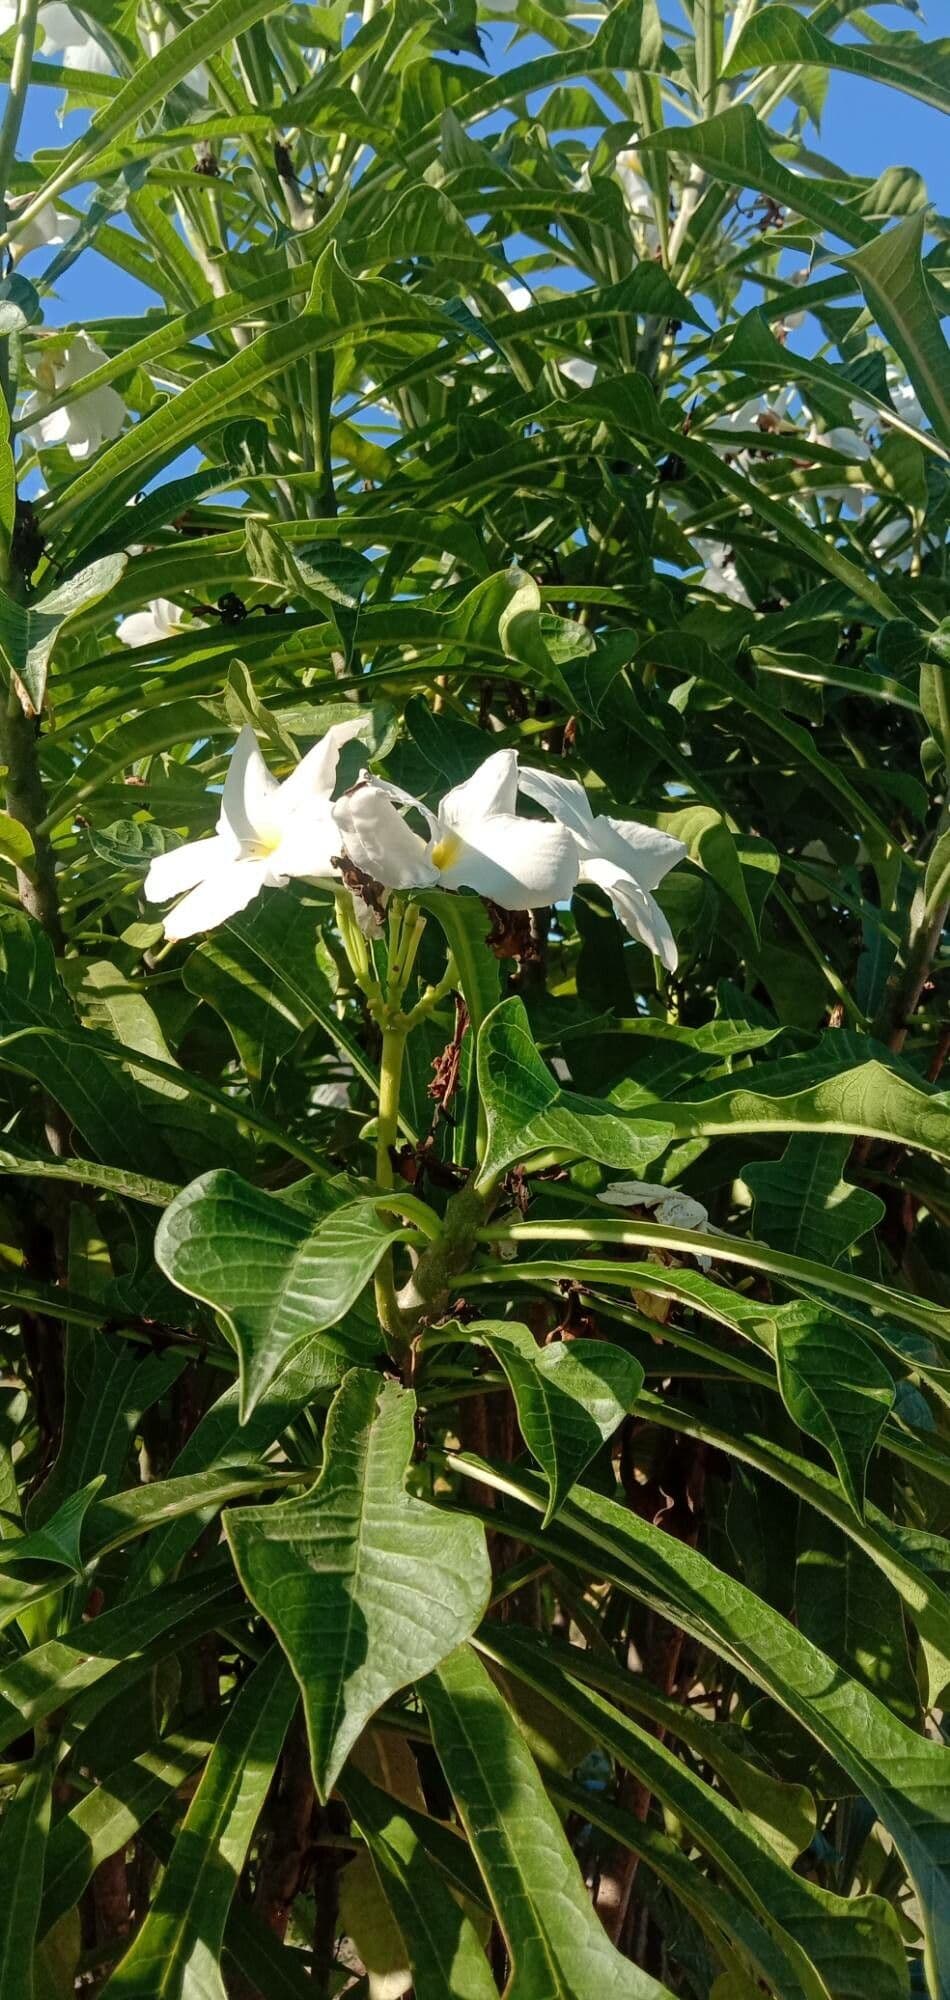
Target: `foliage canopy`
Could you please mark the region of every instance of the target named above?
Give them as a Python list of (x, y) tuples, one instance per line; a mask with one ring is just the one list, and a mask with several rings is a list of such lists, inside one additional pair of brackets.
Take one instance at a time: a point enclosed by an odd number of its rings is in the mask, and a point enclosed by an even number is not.
[[(10, 425), (0, 464), (0, 1096), (0, 1992), (5, 2000), (302, 2000), (344, 1993), (376, 2000), (868, 2000), (950, 1997), (950, 1508), (950, 1183), (944, 923), (950, 898), (947, 227), (912, 167), (865, 179), (823, 150), (822, 109), (834, 73), (947, 109), (950, 45), (847, 4), (628, 0), (385, 0), (384, 5), (12, 0), (1, 6), (0, 381)], [(80, 136), (25, 158), (23, 111), (53, 90)], [(81, 257), (89, 311), (65, 326), (56, 287)], [(98, 313), (117, 273), (139, 314)]]

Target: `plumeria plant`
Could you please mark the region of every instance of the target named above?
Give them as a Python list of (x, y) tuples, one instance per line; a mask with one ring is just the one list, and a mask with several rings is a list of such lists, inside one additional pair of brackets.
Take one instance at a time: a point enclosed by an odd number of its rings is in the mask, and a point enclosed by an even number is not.
[(949, 896), (947, 203), (911, 166), (860, 176), (831, 114), (844, 75), (887, 142), (889, 105), (932, 117), (950, 105), (950, 52), (915, 16), (818, 0), (592, 0), (572, 11), (552, 0), (90, 0), (0, 5), (0, 395), (0, 1117), (0, 2000), (913, 2000), (950, 2000), (950, 1218), (946, 919)]

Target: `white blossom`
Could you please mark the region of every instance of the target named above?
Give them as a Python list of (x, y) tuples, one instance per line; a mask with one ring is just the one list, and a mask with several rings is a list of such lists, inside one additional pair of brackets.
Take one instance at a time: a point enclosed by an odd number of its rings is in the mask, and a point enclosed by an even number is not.
[(622, 189), (627, 210), (641, 254), (653, 255), (659, 247), (660, 240), (657, 226), (655, 197), (647, 181), (639, 169), (639, 156), (634, 149), (625, 149), (617, 153), (614, 165)]
[[(44, 205), (19, 233), (11, 248), (15, 262), (36, 249), (60, 247), (71, 241), (81, 226), (81, 220), (50, 202)], [(25, 205), (32, 197), (28, 195), (8, 200), (8, 207), (14, 219), (19, 208)]]
[[(469, 780), (447, 792), (434, 812), (422, 805), (403, 789), (364, 773), (360, 784), (334, 806), (334, 816), (349, 860), (386, 888), (404, 890), (419, 887), (468, 888), (508, 910), (545, 906), (569, 897), (577, 880), (578, 866), (575, 844), (565, 827), (519, 818), (516, 813), (519, 772), (516, 751), (504, 749), (490, 755)], [(427, 832), (417, 832), (404, 816), (407, 809), (420, 817)]]
[(559, 373), (582, 388), (591, 386), (597, 375), (596, 363), (582, 357), (573, 357), (558, 362)]
[(607, 894), (619, 919), (631, 935), (644, 943), (669, 972), (675, 970), (678, 950), (666, 918), (652, 893), (667, 873), (687, 853), (683, 842), (661, 831), (606, 815), (595, 816), (583, 786), (577, 781), (534, 769), (521, 772), (520, 790), (540, 805), (569, 833), (575, 845), (579, 867), (579, 880), (599, 887)]
[(38, 22), (44, 34), (40, 54), (50, 57), (59, 57), (66, 67), (93, 74), (112, 74), (113, 66), (110, 56), (76, 13), (61, 0), (49, 0), (39, 9)]
[[(836, 451), (849, 460), (852, 465), (863, 463), (872, 455), (872, 445), (859, 429), (843, 425), (825, 430), (813, 422), (808, 433), (808, 441)], [(829, 482), (816, 489), (824, 498), (838, 500), (846, 512), (859, 517), (870, 489), (865, 483), (835, 482), (833, 475), (829, 472)]]
[(168, 599), (160, 598), (149, 602), (144, 610), (130, 614), (119, 621), (116, 630), (116, 635), (121, 643), (133, 647), (148, 645), (174, 636), (183, 629), (184, 614), (180, 608)]
[(699, 586), (709, 592), (751, 609), (751, 601), (736, 571), (734, 563), (725, 544), (696, 536), (694, 545), (700, 557), (706, 565)]
[(108, 384), (80, 396), (60, 409), (56, 407), (57, 397), (108, 360), (103, 350), (82, 331), (70, 337), (65, 347), (44, 351), (30, 363), (38, 389), (27, 397), (23, 407), (24, 435), (37, 447), (65, 444), (74, 461), (92, 457), (104, 440), (116, 437), (123, 428), (127, 412), (121, 396)]
[(339, 834), (331, 813), (331, 802), (341, 748), (361, 728), (363, 716), (331, 728), (282, 784), (268, 770), (249, 724), (240, 731), (229, 766), (215, 835), (182, 846), (154, 859), (144, 882), (145, 898), (156, 903), (182, 897), (163, 922), (167, 939), (180, 940), (216, 926), (247, 907), (262, 888), (284, 886), (291, 878), (333, 879), (333, 858), (339, 848)]
[(886, 373), (888, 393), (897, 413), (902, 420), (918, 429), (928, 428), (928, 419), (912, 385), (894, 365), (888, 365)]

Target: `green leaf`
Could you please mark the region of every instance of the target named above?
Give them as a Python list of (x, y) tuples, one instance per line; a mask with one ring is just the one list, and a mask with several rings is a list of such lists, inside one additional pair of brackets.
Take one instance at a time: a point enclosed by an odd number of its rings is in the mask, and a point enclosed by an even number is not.
[(747, 890), (734, 835), (722, 814), (709, 807), (691, 806), (664, 817), (663, 829), (685, 843), (691, 858), (706, 870), (739, 912), (757, 944), (759, 936), (758, 926)]
[[(933, 1995), (944, 2000), (950, 1938), (950, 1877), (942, 1831), (950, 1811), (950, 1748), (912, 1732), (864, 1687), (858, 1686), (767, 1603), (695, 1550), (606, 1497), (576, 1488), (555, 1524), (532, 1538), (559, 1560), (570, 1559), (615, 1580), (747, 1674), (796, 1718), (852, 1777), (894, 1841), (917, 1888), (927, 1942), (928, 1967)], [(546, 1502), (538, 1487), (530, 1503), (542, 1514)], [(526, 1494), (532, 1489), (523, 1478), (515, 1484)]]
[(383, 1338), (354, 1325), (338, 1326), (372, 1277), (383, 1253), (400, 1234), (399, 1224), (384, 1220), (371, 1200), (358, 1201), (315, 1214), (290, 1196), (268, 1194), (223, 1168), (199, 1178), (179, 1194), (163, 1215), (155, 1240), (155, 1260), (175, 1285), (217, 1309), (226, 1319), (239, 1355), (242, 1416), (246, 1421), (290, 1354), (322, 1335), (335, 1357), (359, 1360), (378, 1352)]
[(815, 25), (784, 5), (772, 4), (743, 26), (723, 73), (727, 78), (776, 65), (801, 65), (831, 68), (888, 84), (940, 109), (950, 111), (950, 41), (923, 42), (916, 37), (890, 35), (878, 28), (874, 43), (832, 40)]
[(173, 849), (178, 843), (174, 836), (169, 837), (163, 828), (151, 822), (127, 820), (114, 823), (106, 828), (90, 827), (88, 831), (89, 844), (95, 854), (115, 868), (124, 872), (137, 867), (146, 869), (155, 857)]
[(20, 1537), (6, 1539), (0, 1545), (0, 1570), (5, 1572), (24, 1563), (38, 1562), (63, 1567), (78, 1575), (84, 1567), (80, 1547), (85, 1519), (89, 1509), (105, 1481), (105, 1474), (99, 1474), (86, 1485), (71, 1493), (41, 1527)]
[(229, 1910), (297, 1700), (297, 1689), (280, 1649), (274, 1645), (239, 1691), (207, 1763), (144, 1923), (104, 1989), (112, 2000), (225, 2000), (226, 1989), (218, 1966)]
[(532, 1039), (524, 1002), (516, 998), (502, 1002), (484, 1022), (478, 1040), (478, 1082), (487, 1117), (488, 1137), (480, 1175), (485, 1182), (495, 1179), (510, 1165), (540, 1151), (555, 1150), (566, 1156), (590, 1157), (603, 1164), (627, 1169), (638, 1177), (673, 1137), (673, 1124), (666, 1122), (666, 1105), (656, 1119), (633, 1123), (608, 1103), (561, 1088), (543, 1062)]
[(289, 1504), (227, 1513), (225, 1526), (240, 1578), (253, 1604), (276, 1633), (301, 1684), (317, 1793), (325, 1799), (363, 1727), (391, 1695), (434, 1667), (473, 1630), (487, 1605), (491, 1576), (483, 1530), (474, 1521), (442, 1514), (404, 1491), (414, 1440), (415, 1395), (365, 1369), (347, 1375), (328, 1416), (321, 1476), (308, 1496)]
[(0, 658), (14, 684), (19, 683), (29, 701), (29, 712), (37, 716), (43, 707), (49, 660), (61, 629), (70, 618), (108, 595), (126, 568), (127, 556), (122, 553), (102, 558), (79, 571), (47, 593), (24, 603), (0, 589)]
[[(141, 483), (141, 467), (147, 462), (151, 475), (239, 399), (246, 407), (267, 380), (306, 355), (338, 345), (347, 331), (367, 331), (373, 326), (391, 335), (402, 329), (434, 332), (441, 324), (437, 314), (406, 291), (378, 279), (359, 285), (341, 270), (331, 244), (316, 266), (306, 308), (291, 321), (271, 327), (218, 367), (205, 372), (101, 452), (93, 465), (71, 483), (58, 509), (60, 520), (84, 510), (89, 521), (91, 500), (105, 494), (107, 514)], [(232, 6), (234, 0), (216, 0), (215, 9)], [(255, 7), (264, 12), (263, 0), (254, 0)]]
[(410, 1820), (397, 1804), (351, 1765), (344, 1773), (337, 1787), (367, 1844), (379, 1883), (400, 1928), (412, 1970), (413, 1990), (417, 2000), (497, 2000), (497, 1989), (475, 1928), (440, 1876), (418, 1832), (420, 1816)]
[(541, 1649), (516, 1630), (485, 1627), (475, 1640), (479, 1649), (529, 1683), (563, 1713), (579, 1720), (595, 1741), (661, 1800), (710, 1858), (719, 1874), (745, 1897), (771, 1935), (783, 1962), (780, 1994), (802, 1992), (819, 2000), (829, 1988), (843, 2000), (860, 2000), (873, 1973), (892, 2000), (901, 2000), (905, 1987), (904, 1955), (894, 1915), (883, 1900), (867, 1896), (859, 1903), (836, 1896), (795, 1874), (752, 1830), (746, 1812), (712, 1789), (650, 1732), (629, 1719), (601, 1694), (583, 1685), (571, 1672), (570, 1647), (560, 1647), (556, 1663), (550, 1649)]
[(6, 812), (0, 812), (0, 855), (17, 867), (28, 865), (34, 853), (34, 845), (32, 837), (26, 826)]
[(755, 189), (789, 210), (846, 241), (860, 244), (869, 241), (875, 232), (854, 207), (835, 200), (825, 192), (825, 184), (788, 170), (770, 148), (766, 131), (750, 105), (734, 105), (712, 117), (686, 128), (674, 127), (654, 133), (640, 142), (643, 151), (673, 152), (695, 163), (715, 179), (728, 185)]
[(92, 1037), (85, 1043), (58, 975), (50, 942), (39, 926), (17, 911), (2, 909), (0, 921), (0, 1061), (34, 1078), (63, 1108), (86, 1142), (109, 1163), (175, 1179), (175, 1160), (161, 1136), (152, 1129), (141, 1090), (117, 1065), (102, 1058)]
[(886, 1212), (878, 1196), (843, 1179), (843, 1171), (854, 1148), (849, 1138), (799, 1136), (792, 1136), (779, 1161), (752, 1161), (741, 1173), (754, 1196), (753, 1234), (777, 1249), (830, 1264), (839, 1263), (858, 1239), (874, 1228)]
[[(290, 1426), (303, 1408), (323, 1399), (337, 1387), (347, 1364), (332, 1344), (317, 1340), (309, 1344), (282, 1364), (246, 1424), (240, 1421), (240, 1386), (233, 1382), (205, 1412), (171, 1466), (170, 1478), (183, 1483), (212, 1471), (259, 1467), (265, 1454)], [(123, 1595), (129, 1597), (148, 1592), (173, 1573), (217, 1509), (203, 1505), (154, 1529), (126, 1572)]]
[(168, 1584), (146, 1600), (113, 1608), (79, 1624), (60, 1638), (45, 1641), (0, 1668), (0, 1749), (9, 1746), (24, 1732), (106, 1678), (118, 1690), (130, 1684), (149, 1664), (149, 1648), (155, 1642), (171, 1651), (197, 1625), (205, 1628), (235, 1606), (233, 1580), (224, 1564), (216, 1564), (182, 1582)]
[(277, 1064), (294, 1048), (305, 1030), (316, 1025), (341, 1050), (365, 1082), (375, 1085), (375, 1073), (356, 1037), (336, 1011), (329, 983), (318, 961), (310, 914), (288, 888), (258, 898), (248, 911), (218, 928), (189, 956), (182, 975), (187, 988), (217, 1010), (226, 1022), (250, 1078), (269, 1078)]
[(154, 1812), (172, 1799), (209, 1752), (206, 1740), (170, 1734), (113, 1769), (56, 1821), (47, 1848), (38, 1934), (42, 1939), (80, 1899), (97, 1865), (126, 1847)]
[(795, 1617), (799, 1629), (857, 1680), (865, 1682), (903, 1721), (919, 1727), (920, 1698), (910, 1658), (902, 1608), (889, 1584), (873, 1559), (852, 1543), (831, 1522), (806, 1506), (800, 1509), (795, 1584)]
[(895, 1384), (889, 1370), (857, 1332), (835, 1316), (825, 1316), (807, 1305), (798, 1312), (786, 1311), (777, 1326), (776, 1352), (779, 1384), (784, 1402), (794, 1421), (829, 1452), (850, 1503), (859, 1514), (863, 1511), (866, 1468), (881, 1429), (894, 1404)]
[(747, 1072), (749, 1083), (710, 1081), (691, 1101), (663, 1102), (662, 1112), (680, 1136), (711, 1136), (773, 1131), (843, 1132), (897, 1142), (932, 1152), (939, 1159), (950, 1159), (950, 1098), (915, 1084), (876, 1055), (867, 1060), (855, 1060), (859, 1039), (836, 1042), (834, 1030), (815, 1057), (789, 1057), (777, 1066), (762, 1066)]
[(177, 32), (157, 55), (140, 63), (134, 73), (94, 116), (84, 134), (68, 149), (59, 169), (12, 221), (3, 242), (15, 239), (24, 226), (45, 204), (71, 184), (83, 180), (101, 152), (157, 105), (162, 105), (170, 90), (195, 67), (268, 13), (268, 0), (217, 0), (198, 19)]
[(672, 2000), (667, 1988), (619, 1954), (602, 1930), (557, 1813), (547, 1798), (539, 1773), (508, 1706), (472, 1650), (460, 1647), (426, 1683), (423, 1693), (437, 1753), (487, 1888), (512, 1961), (508, 2000), (578, 2000), (578, 1995), (616, 1996), (616, 2000)]
[(844, 260), (857, 279), (874, 317), (905, 363), (920, 400), (943, 443), (950, 444), (950, 355), (920, 257), (927, 217), (923, 210), (896, 224)]
[(548, 1481), (550, 1499), (544, 1523), (551, 1519), (600, 1446), (612, 1436), (625, 1416), (633, 1407), (644, 1378), (641, 1364), (623, 1349), (601, 1340), (574, 1339), (539, 1348), (528, 1327), (515, 1321), (472, 1321), (465, 1327), (466, 1338), (486, 1344), (501, 1364), (514, 1396), (521, 1434)]
[(48, 1754), (26, 1771), (0, 1823), (0, 1989), (7, 2000), (34, 2000), (33, 1955), (39, 1916), (45, 1852), (50, 1825), (53, 1760)]

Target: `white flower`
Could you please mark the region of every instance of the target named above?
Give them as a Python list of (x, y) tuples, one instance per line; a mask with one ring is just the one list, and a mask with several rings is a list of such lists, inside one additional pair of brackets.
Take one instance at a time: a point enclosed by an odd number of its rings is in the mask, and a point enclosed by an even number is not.
[[(58, 247), (70, 242), (81, 226), (81, 220), (49, 202), (44, 205), (18, 235), (11, 249), (15, 262), (35, 250), (47, 247)], [(8, 207), (14, 219), (18, 209), (23, 206), (32, 198), (28, 195), (8, 200)]]
[(614, 165), (623, 193), (625, 202), (641, 251), (652, 254), (659, 248), (659, 234), (656, 222), (655, 198), (649, 184), (639, 170), (639, 157), (635, 150), (625, 149), (617, 153)]
[(151, 601), (144, 610), (129, 615), (120, 620), (116, 629), (116, 635), (122, 644), (135, 647), (151, 644), (172, 637), (183, 629), (182, 622), (184, 615), (180, 608), (169, 600), (161, 598)]
[(616, 913), (630, 934), (643, 942), (668, 971), (675, 970), (678, 951), (669, 924), (651, 892), (686, 853), (685, 844), (671, 836), (635, 822), (594, 815), (583, 786), (577, 781), (533, 769), (521, 773), (520, 789), (549, 812), (554, 820), (569, 832), (575, 844), (579, 865), (579, 880), (600, 887), (607, 894)]
[[(825, 430), (813, 422), (808, 433), (808, 440), (838, 452), (855, 464), (863, 462), (871, 456), (872, 447), (867, 438), (857, 429), (846, 426), (838, 426)], [(870, 489), (863, 483), (834, 482), (833, 475), (829, 474), (829, 482), (815, 489), (825, 498), (838, 500), (846, 512), (859, 517), (862, 512), (865, 499)]]
[(722, 596), (738, 604), (751, 608), (751, 601), (736, 571), (728, 550), (724, 544), (696, 537), (694, 543), (698, 553), (707, 565), (700, 580), (700, 587), (713, 594)]
[[(702, 1204), (678, 1189), (639, 1181), (613, 1182), (596, 1198), (603, 1203), (622, 1208), (640, 1208), (652, 1211), (654, 1221), (667, 1227), (706, 1232), (708, 1228), (708, 1212)], [(697, 1252), (697, 1262), (702, 1270), (709, 1270), (711, 1263), (710, 1255)]]
[(83, 331), (71, 337), (64, 348), (42, 354), (31, 364), (39, 388), (24, 401), (23, 418), (36, 420), (24, 426), (24, 436), (37, 447), (65, 444), (74, 461), (91, 457), (105, 439), (115, 438), (123, 428), (127, 412), (121, 397), (110, 385), (104, 385), (58, 409), (55, 398), (104, 363), (108, 356)]
[(520, 282), (509, 279), (503, 279), (500, 284), (500, 288), (512, 310), (519, 312), (523, 311), (534, 305), (535, 299), (530, 289)]
[[(878, 561), (887, 560), (891, 567), (907, 572), (911, 567), (915, 554), (915, 538), (907, 518), (901, 515), (893, 518), (877, 530), (870, 543), (870, 551)], [(937, 538), (929, 534), (919, 538), (920, 555), (930, 554), (939, 545)], [(905, 544), (894, 553), (895, 544)]]
[(43, 31), (42, 54), (49, 57), (59, 56), (66, 67), (96, 74), (112, 74), (113, 66), (110, 56), (76, 14), (60, 0), (50, 0), (39, 9), (38, 22)]
[(146, 899), (158, 903), (179, 895), (183, 898), (164, 920), (166, 938), (181, 940), (221, 923), (245, 908), (263, 887), (284, 886), (291, 878), (326, 879), (333, 877), (332, 858), (339, 850), (339, 835), (331, 814), (331, 800), (341, 748), (361, 727), (364, 716), (332, 727), (282, 784), (267, 769), (252, 729), (246, 724), (238, 736), (228, 770), (216, 834), (204, 840), (188, 843), (153, 860), (144, 882)]
[[(507, 910), (545, 906), (568, 898), (576, 884), (578, 868), (575, 845), (566, 828), (516, 817), (519, 772), (516, 751), (504, 748), (489, 756), (469, 780), (447, 793), (434, 813), (400, 788), (364, 774), (361, 784), (336, 804), (334, 814), (349, 860), (386, 888), (404, 890), (417, 887), (469, 888)], [(399, 808), (413, 809), (428, 827), (425, 837), (412, 829)]]
[(895, 410), (903, 421), (919, 429), (927, 429), (929, 421), (912, 385), (894, 365), (889, 365), (886, 371), (887, 389)]
[(583, 388), (591, 386), (597, 376), (596, 364), (581, 357), (573, 357), (557, 363), (560, 374)]

